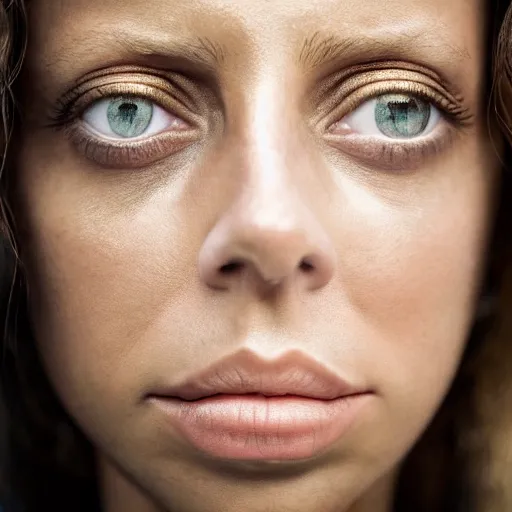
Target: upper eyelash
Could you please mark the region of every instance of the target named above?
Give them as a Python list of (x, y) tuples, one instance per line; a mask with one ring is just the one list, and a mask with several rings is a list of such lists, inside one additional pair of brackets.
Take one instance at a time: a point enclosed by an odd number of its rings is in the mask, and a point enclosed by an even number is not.
[[(44, 127), (58, 129), (64, 128), (70, 124), (88, 108), (98, 101), (100, 101), (100, 98), (96, 99), (90, 103), (78, 113), (73, 108), (79, 97), (71, 95), (70, 97), (66, 96), (58, 99), (56, 103), (51, 109), (48, 115), (49, 122)], [(91, 89), (91, 91), (99, 90), (99, 86)], [(108, 94), (103, 97), (108, 97)]]
[[(193, 102), (185, 101), (179, 91), (161, 84), (148, 85), (134, 81), (126, 82), (118, 81), (94, 86), (82, 86), (81, 91), (75, 90), (58, 100), (47, 114), (48, 127), (58, 131), (63, 130), (74, 146), (88, 158), (102, 166), (116, 168), (140, 167), (143, 160), (146, 165), (158, 160), (158, 155), (169, 155), (195, 142), (207, 124), (193, 109)], [(94, 134), (85, 127), (81, 118), (84, 112), (99, 102), (110, 98), (114, 99), (119, 97), (145, 99), (165, 110), (172, 116), (184, 121), (185, 125), (182, 129), (164, 131), (141, 140), (117, 139), (110, 140)]]
[[(123, 97), (130, 98), (143, 98), (151, 102), (168, 111), (173, 115), (180, 118), (187, 117), (176, 111), (181, 109), (168, 107), (156, 98), (156, 94), (150, 94), (130, 91), (128, 87), (123, 87), (119, 84), (110, 84), (110, 86), (105, 85), (92, 87), (87, 90), (87, 95), (94, 97), (84, 105), (77, 109), (77, 105), (84, 94), (69, 94), (57, 100), (56, 104), (51, 108), (48, 114), (48, 123), (44, 125), (47, 128), (52, 128), (57, 130), (64, 129), (70, 125), (90, 107), (100, 101), (105, 99)], [(112, 89), (113, 86), (118, 91), (100, 92), (104, 89)], [(181, 102), (174, 98), (174, 102), (176, 106)], [(149, 87), (145, 86), (145, 90), (150, 90), (155, 87)], [(163, 92), (162, 95), (172, 96), (169, 93)], [(189, 123), (190, 119), (185, 118), (184, 121)]]
[(436, 95), (430, 94), (423, 89), (415, 88), (398, 88), (390, 84), (390, 87), (383, 87), (374, 93), (369, 95), (365, 95), (363, 100), (355, 102), (356, 106), (348, 110), (343, 116), (332, 124), (335, 124), (345, 117), (353, 112), (367, 102), (382, 96), (390, 94), (399, 94), (408, 95), (412, 97), (419, 98), (438, 109), (443, 116), (447, 121), (457, 125), (464, 126), (471, 124), (472, 115), (469, 112), (469, 110), (459, 106), (449, 104), (440, 100)]
[[(406, 92), (393, 90), (392, 89), (388, 92), (384, 92), (367, 97), (354, 108), (351, 110), (341, 118), (329, 125), (328, 130), (329, 131), (344, 119), (360, 108), (366, 103), (370, 101), (389, 94), (403, 94), (403, 95), (421, 99), (438, 109), (440, 113), (449, 123), (462, 127), (469, 124), (471, 118), (467, 115), (466, 111), (449, 111), (447, 108), (434, 98), (426, 94), (414, 94)], [(397, 140), (392, 143), (396, 144), (403, 143), (403, 140)]]
[[(471, 116), (466, 109), (450, 101), (438, 91), (432, 92), (429, 87), (410, 80), (388, 80), (367, 84), (352, 91), (345, 98), (340, 100), (335, 109), (336, 111), (348, 102), (354, 104), (352, 108), (348, 109), (343, 116), (337, 117), (325, 127), (328, 131), (348, 115), (368, 101), (387, 94), (394, 93), (409, 95), (420, 98), (439, 109), (444, 119), (456, 126), (462, 127), (470, 123)], [(75, 93), (70, 93), (57, 101), (48, 116), (49, 122), (46, 126), (57, 130), (66, 129), (72, 126), (79, 117), (89, 108), (97, 102), (101, 100), (123, 96), (149, 99), (178, 117), (184, 117), (172, 110), (164, 106), (151, 94), (139, 94), (127, 91), (128, 87), (115, 84), (118, 91), (104, 93), (100, 92), (109, 86), (104, 85), (88, 88), (87, 93), (95, 98), (79, 108), (75, 108), (82, 95)], [(370, 88), (373, 93), (361, 95), (361, 92)], [(393, 141), (393, 144), (399, 144), (404, 142)], [(356, 99), (362, 95), (361, 101)], [(398, 82), (401, 87), (396, 87)]]
[[(82, 106), (76, 107), (80, 102), (81, 95), (66, 97), (57, 102), (49, 116), (50, 121), (48, 126), (57, 129), (71, 130), (79, 125), (75, 123), (82, 113), (100, 100), (122, 96), (128, 97), (145, 98), (150, 100), (178, 117), (183, 117), (156, 100), (152, 94), (136, 94), (125, 91), (101, 93), (105, 86), (88, 89), (88, 94), (94, 95), (95, 99), (88, 101)], [(440, 109), (444, 118), (456, 125), (466, 124), (470, 117), (466, 109), (455, 107), (451, 108), (449, 103), (440, 101), (435, 94), (429, 94), (429, 87), (418, 88), (412, 83), (407, 87), (396, 88), (391, 81), (384, 88), (380, 83), (379, 88), (375, 87), (374, 94), (364, 95), (363, 101), (357, 101), (355, 108), (351, 108), (346, 114), (350, 114), (366, 102), (383, 95), (394, 93), (409, 95), (419, 97)], [(416, 155), (420, 152), (426, 152), (433, 148), (439, 150), (438, 142), (429, 141), (426, 145), (418, 142), (415, 146), (408, 149), (407, 154)], [(381, 153), (389, 152), (388, 160), (392, 159), (391, 153), (395, 154), (396, 146), (404, 145), (404, 141), (381, 142)], [(355, 91), (341, 102), (342, 106), (348, 100), (353, 102), (353, 97), (362, 95)], [(124, 145), (125, 150), (129, 150), (131, 142), (127, 141)], [(87, 135), (82, 134), (79, 140), (83, 141), (88, 139)], [(330, 126), (342, 120), (344, 116), (337, 118), (335, 123), (331, 123)], [(406, 146), (412, 142), (405, 142)], [(442, 146), (446, 147), (443, 142)]]
[(74, 120), (69, 108), (66, 104), (60, 102), (60, 100), (56, 105), (52, 107), (50, 113), (48, 114), (49, 122), (43, 125), (46, 128), (57, 129), (61, 129), (69, 125)]
[(313, 125), (326, 129), (354, 111), (365, 102), (385, 94), (394, 93), (401, 93), (421, 98), (439, 109), (445, 120), (461, 127), (471, 124), (474, 115), (468, 107), (459, 93), (454, 93), (449, 86), (433, 72), (427, 68), (406, 62), (385, 62), (362, 65), (330, 75), (319, 87), (314, 93), (316, 111), (311, 121)]
[[(78, 112), (73, 110), (73, 102), (69, 103), (66, 103), (62, 100), (54, 106), (48, 116), (49, 122), (43, 126), (46, 128), (50, 128), (58, 130), (64, 129), (75, 122), (76, 118), (80, 117), (86, 110), (102, 99), (116, 98), (120, 95), (105, 95), (102, 97), (92, 101)], [(135, 98), (141, 98), (142, 96), (131, 95)], [(150, 100), (154, 103), (154, 99), (150, 98), (144, 98)], [(124, 97), (130, 97), (130, 94), (125, 94)]]

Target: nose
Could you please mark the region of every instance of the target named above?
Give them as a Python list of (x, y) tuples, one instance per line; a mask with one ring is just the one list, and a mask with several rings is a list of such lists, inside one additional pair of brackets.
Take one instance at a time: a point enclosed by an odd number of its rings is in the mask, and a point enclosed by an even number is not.
[(268, 172), (260, 172), (235, 203), (222, 214), (206, 237), (199, 253), (199, 272), (201, 280), (213, 289), (230, 289), (240, 285), (241, 281), (256, 283), (256, 286), (273, 287), (286, 281), (292, 284), (297, 284), (305, 290), (316, 290), (326, 285), (334, 275), (336, 258), (333, 244), (313, 209), (291, 184), (284, 174), (274, 173), (269, 179)]

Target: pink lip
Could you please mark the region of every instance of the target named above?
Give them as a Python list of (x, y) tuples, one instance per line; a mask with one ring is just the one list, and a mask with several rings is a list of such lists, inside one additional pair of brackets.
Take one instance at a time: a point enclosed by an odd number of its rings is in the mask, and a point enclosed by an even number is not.
[(327, 400), (360, 393), (367, 390), (362, 387), (349, 384), (333, 371), (300, 351), (288, 352), (278, 359), (270, 361), (262, 359), (252, 351), (244, 349), (217, 362), (175, 386), (152, 390), (149, 395), (179, 398), (190, 401), (220, 394), (239, 394), (257, 393), (268, 396), (296, 395)]
[(188, 379), (177, 386), (158, 390), (149, 394), (148, 399), (162, 411), (175, 429), (196, 448), (209, 455), (226, 459), (285, 460), (308, 458), (326, 449), (346, 432), (357, 418), (358, 412), (373, 394), (371, 390), (350, 385), (333, 372), (302, 353), (292, 352), (273, 362), (265, 362), (252, 352), (243, 350)]

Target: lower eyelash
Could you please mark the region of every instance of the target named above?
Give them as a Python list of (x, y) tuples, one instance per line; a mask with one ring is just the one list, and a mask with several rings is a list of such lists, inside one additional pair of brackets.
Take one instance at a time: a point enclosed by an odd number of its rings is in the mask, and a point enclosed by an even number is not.
[(398, 142), (392, 142), (370, 136), (363, 136), (356, 134), (343, 135), (325, 134), (326, 141), (332, 146), (362, 163), (384, 171), (412, 171), (425, 164), (427, 160), (444, 151), (455, 141), (456, 131), (454, 126), (445, 121), (444, 126), (431, 132), (435, 135)]
[(151, 137), (128, 143), (102, 139), (93, 135), (78, 122), (63, 127), (69, 139), (79, 152), (92, 161), (103, 167), (118, 169), (140, 168), (152, 164), (169, 156), (198, 141), (198, 130), (192, 130), (163, 132)]

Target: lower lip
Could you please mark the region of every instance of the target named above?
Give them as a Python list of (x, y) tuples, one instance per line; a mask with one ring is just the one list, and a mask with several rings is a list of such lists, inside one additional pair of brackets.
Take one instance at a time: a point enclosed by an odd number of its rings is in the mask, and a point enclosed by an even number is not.
[(262, 395), (218, 395), (191, 402), (173, 398), (157, 397), (151, 398), (166, 414), (172, 423), (193, 446), (209, 455), (226, 459), (251, 460), (295, 460), (309, 458), (325, 450), (344, 435), (349, 429), (369, 394), (361, 394), (330, 400), (324, 400), (295, 396), (266, 397)]

